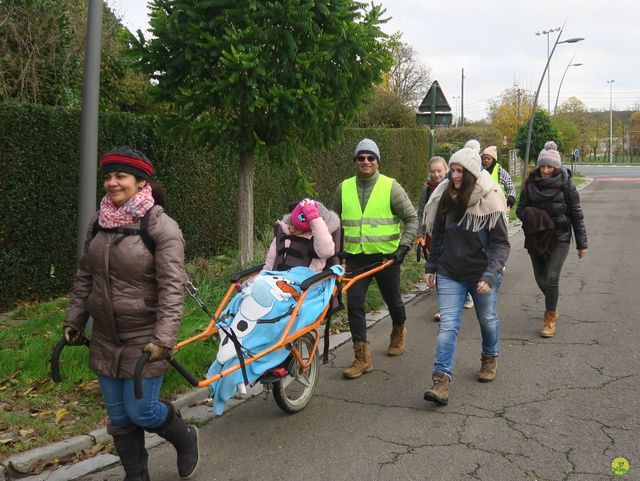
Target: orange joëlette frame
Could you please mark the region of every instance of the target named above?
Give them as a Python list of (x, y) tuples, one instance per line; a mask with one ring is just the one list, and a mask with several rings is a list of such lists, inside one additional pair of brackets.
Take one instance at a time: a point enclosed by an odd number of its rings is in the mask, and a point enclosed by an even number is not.
[[(317, 319), (311, 324), (291, 334), (289, 332), (297, 317), (300, 308), (307, 294), (308, 289), (301, 294), (286, 326), (279, 340), (273, 345), (254, 355), (250, 355), (245, 358), (245, 365), (249, 364), (274, 351), (278, 350), (312, 330), (316, 331), (314, 346), (306, 363), (302, 359), (300, 354), (295, 347), (291, 348), (292, 353), (303, 368), (307, 368), (314, 358), (320, 338), (316, 329), (323, 323), (331, 303), (327, 304)], [(174, 352), (193, 342), (206, 339), (218, 333), (219, 330), (216, 325), (216, 321), (236, 291), (236, 283), (232, 283), (227, 290), (218, 308), (206, 329), (201, 333), (177, 343)], [(343, 276), (337, 276), (336, 283), (332, 296), (336, 295), (338, 288), (342, 284), (341, 292), (345, 293), (355, 282), (374, 274), (393, 264), (392, 259), (378, 266), (351, 278)], [(241, 368), (239, 363), (211, 377), (203, 379), (198, 383), (198, 387), (205, 387)], [(324, 278), (313, 283), (314, 285), (329, 278)]]

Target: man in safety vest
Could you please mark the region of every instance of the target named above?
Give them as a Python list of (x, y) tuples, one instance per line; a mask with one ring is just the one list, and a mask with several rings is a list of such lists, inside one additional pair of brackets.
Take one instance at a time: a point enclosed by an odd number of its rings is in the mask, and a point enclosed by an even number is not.
[[(369, 139), (363, 139), (356, 147), (354, 161), (356, 175), (341, 182), (337, 189), (335, 199), (335, 211), (340, 215), (344, 232), (344, 249), (346, 256), (347, 271), (354, 274), (368, 270), (388, 259), (394, 259), (394, 264), (374, 275), (358, 281), (347, 291), (348, 317), (355, 355), (354, 363), (342, 373), (347, 378), (352, 379), (374, 370), (366, 334), (365, 299), (372, 277), (376, 278), (378, 286), (389, 309), (393, 325), (387, 355), (400, 356), (404, 351), (406, 339), (405, 308), (400, 293), (400, 265), (415, 240), (418, 223), (416, 211), (407, 194), (400, 184), (393, 179), (379, 173), (380, 152), (376, 143)], [(404, 233), (401, 232), (401, 222), (404, 223)]]
[(501, 187), (507, 199), (507, 205), (510, 209), (515, 204), (516, 196), (515, 187), (510, 175), (497, 161), (497, 146), (488, 146), (482, 153), (481, 158), (484, 169), (488, 171), (496, 185)]

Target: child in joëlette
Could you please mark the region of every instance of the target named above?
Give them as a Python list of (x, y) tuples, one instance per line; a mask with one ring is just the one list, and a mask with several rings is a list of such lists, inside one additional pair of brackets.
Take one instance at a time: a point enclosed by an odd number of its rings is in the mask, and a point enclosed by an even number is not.
[(336, 248), (332, 234), (340, 229), (340, 218), (335, 212), (326, 208), (321, 202), (306, 198), (294, 205), (290, 214), (286, 214), (276, 223), (276, 234), (271, 244), (265, 260), (264, 270), (287, 270), (293, 267), (302, 265), (319, 272), (324, 269), (327, 261), (335, 255)]
[[(416, 240), (417, 248), (422, 250), (425, 259), (427, 259), (429, 250), (431, 246), (431, 237), (426, 231), (423, 218), (425, 207), (431, 195), (438, 185), (445, 179), (449, 169), (446, 160), (440, 156), (435, 156), (430, 159), (428, 166), (429, 170), (429, 175), (425, 184), (420, 194), (418, 209), (418, 219), (419, 223), (418, 232)], [(440, 319), (440, 314), (439, 312), (434, 315), (434, 321), (438, 322)]]

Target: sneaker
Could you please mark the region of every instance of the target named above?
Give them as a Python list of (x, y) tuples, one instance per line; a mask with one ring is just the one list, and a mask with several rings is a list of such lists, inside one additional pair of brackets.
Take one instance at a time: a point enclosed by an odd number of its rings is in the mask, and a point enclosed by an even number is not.
[(474, 303), (473, 299), (470, 294), (467, 294), (467, 298), (464, 304), (464, 308), (466, 309), (470, 309), (474, 307)]

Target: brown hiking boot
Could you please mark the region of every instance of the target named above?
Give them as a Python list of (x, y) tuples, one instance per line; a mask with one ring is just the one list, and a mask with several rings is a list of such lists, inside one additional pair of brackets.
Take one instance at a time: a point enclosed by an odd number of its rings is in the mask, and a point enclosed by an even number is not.
[(343, 376), (348, 379), (354, 379), (359, 377), (364, 373), (370, 373), (373, 369), (371, 356), (368, 342), (354, 342), (353, 347), (355, 355), (355, 359), (350, 367), (343, 371)]
[(495, 379), (497, 371), (497, 356), (490, 356), (483, 354), (481, 356), (481, 367), (478, 376), (478, 380), (481, 382), (489, 382)]
[(398, 356), (402, 354), (405, 350), (406, 338), (406, 334), (407, 330), (404, 324), (402, 325), (393, 325), (392, 330), (390, 337), (390, 343), (387, 352), (387, 356)]
[(540, 336), (544, 338), (549, 338), (555, 336), (556, 326), (556, 322), (558, 315), (557, 311), (546, 311), (544, 317), (544, 326), (540, 332)]
[(434, 371), (432, 377), (434, 383), (431, 389), (425, 392), (424, 397), (425, 400), (434, 402), (443, 405), (448, 405), (449, 389), (450, 378), (444, 372)]

